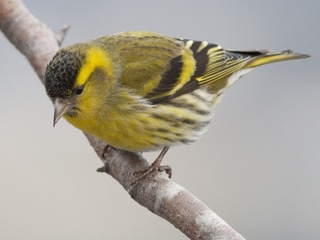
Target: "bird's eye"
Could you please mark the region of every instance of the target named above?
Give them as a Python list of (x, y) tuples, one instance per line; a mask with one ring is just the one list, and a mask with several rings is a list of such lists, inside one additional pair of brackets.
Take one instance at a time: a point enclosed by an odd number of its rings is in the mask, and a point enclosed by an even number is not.
[(81, 86), (77, 86), (74, 90), (74, 93), (77, 95), (81, 95), (83, 93), (84, 87), (83, 85), (79, 85)]

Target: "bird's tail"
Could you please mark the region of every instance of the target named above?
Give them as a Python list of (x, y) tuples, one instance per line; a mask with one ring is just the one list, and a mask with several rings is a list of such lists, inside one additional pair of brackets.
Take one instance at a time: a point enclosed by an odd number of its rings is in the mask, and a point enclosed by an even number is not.
[(276, 52), (262, 51), (256, 52), (252, 52), (250, 53), (255, 53), (250, 61), (247, 63), (245, 68), (250, 68), (255, 67), (266, 64), (276, 62), (289, 60), (307, 58), (311, 56), (307, 54), (295, 53), (290, 50), (284, 50), (286, 51)]

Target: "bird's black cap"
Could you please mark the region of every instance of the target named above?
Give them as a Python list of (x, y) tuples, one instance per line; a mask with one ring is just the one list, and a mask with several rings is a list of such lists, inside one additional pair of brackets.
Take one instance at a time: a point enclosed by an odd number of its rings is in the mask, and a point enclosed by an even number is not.
[(60, 50), (53, 58), (46, 68), (45, 77), (45, 86), (47, 94), (50, 98), (54, 99), (58, 97), (63, 98), (67, 97), (71, 92), (73, 86), (74, 86), (76, 79), (81, 67), (81, 61), (80, 56), (72, 52), (65, 50)]

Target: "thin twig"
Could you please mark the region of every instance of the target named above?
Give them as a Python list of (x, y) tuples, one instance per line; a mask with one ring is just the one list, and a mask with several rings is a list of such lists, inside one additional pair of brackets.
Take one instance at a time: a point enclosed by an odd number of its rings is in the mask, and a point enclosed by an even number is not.
[(62, 44), (69, 29), (70, 29), (70, 25), (67, 24), (63, 26), (60, 30), (55, 36), (57, 40), (58, 44), (58, 45), (60, 48)]

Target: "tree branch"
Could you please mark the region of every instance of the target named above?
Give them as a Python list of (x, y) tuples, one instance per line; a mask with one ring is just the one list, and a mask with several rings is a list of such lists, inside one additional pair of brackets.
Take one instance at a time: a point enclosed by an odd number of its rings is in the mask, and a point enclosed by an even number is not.
[[(235, 240), (244, 239), (241, 235), (236, 232), (225, 222), (220, 218), (203, 203), (189, 192), (171, 180), (163, 173), (157, 173), (151, 178), (141, 180), (132, 187), (131, 183), (135, 177), (132, 173), (139, 169), (144, 168), (150, 164), (139, 154), (115, 149), (111, 147), (106, 147), (105, 143), (89, 135), (85, 134), (93, 148), (104, 163), (104, 170), (113, 177), (128, 191), (132, 198), (140, 204), (159, 216), (167, 220), (191, 239), (231, 239)], [(50, 60), (58, 49), (67, 29), (64, 27), (58, 35), (54, 34), (51, 30), (32, 15), (26, 8), (20, 0), (0, 0), (0, 29), (18, 50), (25, 55), (43, 83), (46, 65)]]

